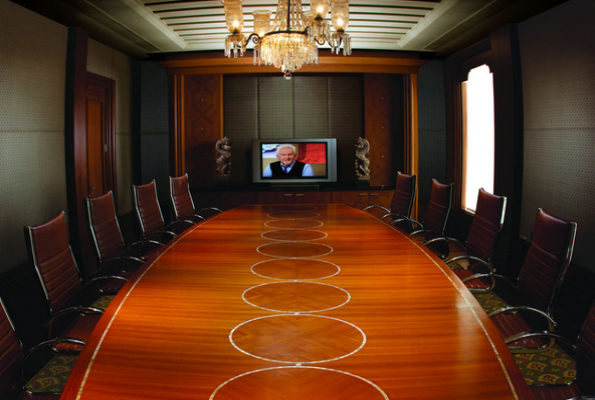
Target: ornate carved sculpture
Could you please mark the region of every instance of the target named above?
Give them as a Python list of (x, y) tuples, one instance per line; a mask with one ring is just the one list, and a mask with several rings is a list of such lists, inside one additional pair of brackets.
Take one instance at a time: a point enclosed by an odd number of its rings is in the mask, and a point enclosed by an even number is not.
[(230, 179), (231, 169), (231, 142), (229, 138), (224, 137), (216, 142), (216, 150), (219, 155), (216, 161), (217, 163), (217, 168), (216, 168), (218, 180), (221, 181), (227, 181)]
[(355, 155), (356, 159), (355, 161), (356, 173), (358, 180), (363, 181), (370, 181), (370, 171), (368, 167), (370, 162), (366, 156), (369, 154), (369, 150), (370, 146), (368, 141), (364, 137), (359, 137), (356, 141), (355, 145), (356, 149)]

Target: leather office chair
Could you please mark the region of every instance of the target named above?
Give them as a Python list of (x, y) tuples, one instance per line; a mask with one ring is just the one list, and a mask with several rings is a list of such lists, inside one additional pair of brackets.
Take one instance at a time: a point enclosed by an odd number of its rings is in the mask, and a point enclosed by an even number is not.
[[(487, 288), (471, 287), (467, 285), (472, 291), (487, 291), (493, 288), (496, 280), (491, 276), (494, 272), (492, 262), (492, 256), (498, 236), (501, 231), (504, 222), (507, 199), (503, 196), (492, 195), (482, 188), (479, 191), (475, 215), (466, 241), (464, 245), (455, 238), (447, 237), (435, 238), (427, 241), (424, 245), (428, 246), (442, 242), (446, 242), (449, 254), (456, 245), (458, 252), (465, 253), (446, 260), (445, 262), (461, 280), (477, 273), (486, 274), (479, 279), (490, 281)], [(443, 259), (449, 255), (439, 254)]]
[[(58, 343), (69, 343), (80, 346), (84, 343), (75, 339), (61, 339), (59, 338), (43, 342), (35, 346), (24, 356), (22, 346), (16, 334), (14, 326), (9, 317), (2, 299), (0, 301), (0, 399), (15, 400), (28, 399), (32, 398), (29, 394), (33, 389), (31, 384), (24, 385), (23, 371), (26, 358), (44, 348), (54, 346)], [(44, 392), (34, 391), (35, 399), (42, 400), (56, 399), (59, 392), (67, 377), (61, 369), (58, 377), (53, 375)], [(40, 381), (36, 377), (42, 375), (47, 375), (48, 370), (56, 371), (56, 367), (63, 367), (63, 365), (58, 365), (60, 360), (59, 356), (55, 356), (34, 377), (32, 382)], [(71, 360), (69, 364), (73, 364)]]
[(192, 225), (206, 219), (200, 212), (208, 211), (221, 212), (221, 210), (215, 207), (207, 207), (203, 208), (197, 212), (189, 188), (188, 174), (187, 173), (179, 177), (170, 177), (170, 197), (175, 221), (182, 221)]
[(170, 229), (178, 222), (174, 221), (166, 226), (158, 199), (155, 180), (153, 180), (149, 183), (144, 185), (133, 185), (133, 193), (136, 215), (137, 219), (143, 239), (156, 240), (162, 243), (166, 243), (178, 235)]
[(444, 237), (453, 201), (454, 184), (442, 184), (433, 178), (431, 187), (430, 200), (422, 223), (411, 219), (411, 225), (415, 230), (410, 233), (411, 236), (423, 237), (423, 243), (435, 238)]
[(551, 339), (556, 340), (558, 344), (563, 344), (572, 350), (576, 362), (577, 372), (576, 379), (569, 385), (541, 385), (530, 386), (530, 389), (536, 399), (567, 399), (576, 400), (580, 399), (589, 400), (595, 399), (595, 303), (594, 303), (583, 325), (580, 333), (575, 343), (571, 342), (566, 338), (551, 332), (533, 332), (529, 335), (533, 338)]
[(136, 242), (127, 247), (126, 246), (117, 217), (113, 193), (111, 190), (103, 195), (93, 198), (86, 198), (89, 224), (100, 266), (98, 273), (110, 272), (128, 278), (133, 274), (121, 269), (125, 264), (126, 260), (132, 261), (132, 264), (137, 266), (143, 264), (146, 259), (146, 255), (157, 246), (164, 246), (160, 242), (152, 240), (144, 240)]
[[(567, 222), (539, 209), (534, 229), (532, 241), (516, 282), (512, 282), (506, 277), (494, 273), (489, 277), (505, 281), (516, 289), (518, 300), (517, 305), (503, 307), (488, 313), (513, 352), (526, 352), (530, 350), (540, 351), (552, 344), (529, 338), (523, 340), (523, 333), (534, 331), (539, 323), (547, 325), (547, 331), (554, 331), (556, 324), (553, 314), (554, 306), (562, 283), (571, 261), (575, 242), (577, 224), (573, 222)], [(470, 285), (475, 281), (479, 284), (484, 284), (481, 279), (483, 275), (479, 274), (463, 281)]]
[(392, 217), (392, 223), (398, 223), (402, 221), (408, 221), (411, 215), (412, 210), (416, 194), (416, 175), (407, 175), (397, 171), (397, 176), (395, 189), (391, 203), (390, 209), (382, 206), (378, 206), (374, 205), (366, 207), (362, 210), (369, 210), (377, 208), (384, 210), (386, 213), (380, 217), (381, 219)]
[[(51, 337), (54, 330), (62, 336), (86, 340), (95, 325), (104, 311), (100, 308), (81, 305), (84, 289), (109, 280), (115, 280), (128, 281), (124, 278), (117, 276), (103, 276), (92, 279), (83, 286), (77, 265), (68, 241), (68, 234), (64, 212), (61, 212), (54, 218), (40, 225), (25, 227), (25, 234), (29, 257), (40, 281), (48, 304), (49, 318), (45, 325), (48, 329), (48, 337)], [(99, 298), (100, 302), (104, 303), (105, 299)], [(56, 330), (55, 325), (61, 325)], [(60, 349), (64, 349), (64, 346), (60, 345)]]

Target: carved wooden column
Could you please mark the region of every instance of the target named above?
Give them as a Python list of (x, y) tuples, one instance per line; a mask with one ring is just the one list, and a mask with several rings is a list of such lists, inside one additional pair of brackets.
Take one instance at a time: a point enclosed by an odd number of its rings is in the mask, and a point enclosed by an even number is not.
[[(405, 173), (409, 175), (418, 175), (418, 167), (419, 163), (418, 152), (419, 147), (418, 128), (418, 93), (417, 88), (418, 78), (417, 74), (404, 75), (405, 86), (404, 84), (405, 106), (405, 132), (404, 139), (405, 145), (403, 150), (404, 154), (404, 159)], [(412, 210), (412, 218), (417, 219), (417, 213), (418, 197), (416, 197)]]

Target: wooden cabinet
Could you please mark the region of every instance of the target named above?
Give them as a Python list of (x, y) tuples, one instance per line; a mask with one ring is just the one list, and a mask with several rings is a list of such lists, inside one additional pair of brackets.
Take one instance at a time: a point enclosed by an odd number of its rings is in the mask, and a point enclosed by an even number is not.
[(256, 204), (256, 192), (220, 192), (218, 196), (218, 208), (223, 210), (227, 210), (238, 207), (242, 205), (251, 204)]
[[(368, 206), (374, 205), (389, 208), (391, 203), (394, 190), (362, 190), (358, 191), (337, 191), (332, 193), (332, 203), (340, 203), (348, 205), (358, 209), (362, 209)], [(381, 211), (383, 210), (371, 211), (376, 215), (380, 216), (386, 213)]]
[(332, 202), (331, 192), (315, 191), (310, 192), (306, 191), (301, 192), (299, 191), (289, 191), (285, 192), (257, 192), (257, 203), (260, 204), (326, 204)]
[(246, 204), (256, 204), (256, 193), (247, 191), (223, 191), (219, 192), (215, 191), (198, 191), (192, 190), (192, 195), (195, 207), (198, 210), (204, 207), (216, 207), (222, 210), (227, 210)]
[[(389, 208), (391, 203), (394, 190), (390, 189), (372, 190), (366, 189), (364, 190), (322, 191), (262, 191), (258, 192), (252, 191), (193, 191), (192, 195), (197, 209), (209, 206), (214, 206), (224, 210), (228, 210), (246, 204), (316, 204), (339, 203), (345, 204), (358, 209), (362, 209), (370, 205), (376, 205)], [(379, 210), (373, 214), (384, 215), (383, 211)]]

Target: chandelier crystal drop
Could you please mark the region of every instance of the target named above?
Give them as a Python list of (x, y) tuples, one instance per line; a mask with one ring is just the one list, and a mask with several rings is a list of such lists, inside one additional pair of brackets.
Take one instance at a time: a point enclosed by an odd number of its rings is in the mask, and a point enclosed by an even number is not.
[[(226, 37), (224, 54), (229, 57), (243, 56), (247, 46), (250, 42), (254, 42), (254, 57), (253, 61), (255, 65), (271, 65), (282, 70), (286, 79), (291, 79), (292, 73), (306, 64), (314, 65), (318, 64), (318, 45), (330, 44), (332, 53), (338, 54), (342, 49), (345, 56), (351, 54), (351, 47), (349, 35), (344, 32), (349, 22), (348, 7), (348, 0), (312, 0), (310, 10), (303, 12), (301, 0), (279, 0), (274, 20), (270, 22), (271, 10), (257, 10), (253, 12), (254, 22), (254, 31), (247, 38), (241, 32), (243, 25), (242, 0), (222, 0), (225, 9), (226, 25), (231, 34)], [(330, 7), (332, 24), (336, 31), (331, 33), (330, 27), (326, 19)]]

